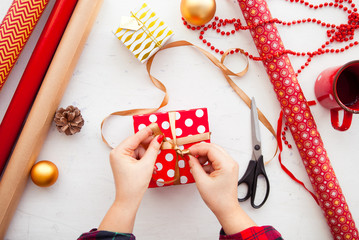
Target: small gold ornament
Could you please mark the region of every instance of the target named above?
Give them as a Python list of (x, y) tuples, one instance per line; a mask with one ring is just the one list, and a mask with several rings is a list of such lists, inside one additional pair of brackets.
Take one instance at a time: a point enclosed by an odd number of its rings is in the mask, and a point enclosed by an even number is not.
[(40, 161), (33, 166), (31, 170), (31, 178), (33, 182), (37, 185), (41, 187), (48, 187), (54, 184), (56, 181), (58, 177), (58, 169), (55, 164), (49, 161)]
[(183, 17), (189, 24), (199, 26), (203, 25), (207, 23), (214, 17), (216, 10), (216, 4), (215, 0), (182, 0), (181, 3), (180, 7), (181, 9), (181, 13)]

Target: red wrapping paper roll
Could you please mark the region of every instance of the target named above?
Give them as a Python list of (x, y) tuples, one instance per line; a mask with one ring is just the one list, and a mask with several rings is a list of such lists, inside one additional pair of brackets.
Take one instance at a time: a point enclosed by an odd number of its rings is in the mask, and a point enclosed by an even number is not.
[(4, 167), (17, 138), (27, 114), (33, 102), (37, 92), (45, 75), (49, 65), (69, 20), (78, 0), (58, 0), (55, 4), (30, 59), (13, 97), (10, 103), (6, 113), (0, 126), (0, 140), (1, 144), (0, 159), (0, 175)]
[[(264, 66), (276, 93), (285, 117), (289, 123), (289, 127), (299, 151), (314, 190), (319, 201), (319, 204), (323, 211), (334, 239), (338, 240), (351, 239), (359, 239), (356, 227), (343, 194), (328, 157), (321, 138), (307, 102), (301, 89), (290, 61), (287, 55), (282, 55), (279, 57), (269, 58), (263, 62)], [(260, 25), (250, 31), (260, 56), (276, 54), (285, 50), (278, 31), (274, 24), (268, 24), (264, 25)], [(237, 0), (248, 25), (253, 25), (266, 20), (272, 19), (272, 17), (265, 0)]]
[(0, 91), (6, 81), (21, 52), (49, 1), (50, 0), (14, 0), (3, 20), (0, 26)]

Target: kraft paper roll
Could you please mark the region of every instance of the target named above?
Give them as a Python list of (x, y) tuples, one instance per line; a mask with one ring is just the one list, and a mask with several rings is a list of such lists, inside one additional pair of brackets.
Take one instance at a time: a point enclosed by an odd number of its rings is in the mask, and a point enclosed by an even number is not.
[[(286, 54), (278, 57), (272, 57), (263, 62), (265, 68), (279, 100), (283, 113), (289, 124), (289, 128), (292, 134), (298, 149), (319, 203), (335, 240), (359, 240), (358, 232), (346, 201), (329, 159), (308, 104), (301, 89), (290, 61)], [(260, 25), (251, 30), (251, 34), (260, 56), (269, 55), (274, 55), (285, 50), (278, 31), (274, 23), (273, 24)], [(272, 19), (272, 17), (265, 0), (237, 0), (248, 25), (253, 25), (259, 22)]]
[(20, 54), (31, 34), (49, 1), (50, 0), (14, 0), (3, 20), (0, 26), (0, 92)]
[(4, 238), (8, 226), (19, 202), (26, 185), (31, 168), (35, 162), (50, 127), (53, 117), (67, 86), (85, 43), (103, 0), (79, 0), (54, 57), (28, 117), (0, 183), (0, 194), (1, 198), (0, 205), (0, 239)]
[(8, 107), (5, 115), (0, 125), (0, 141), (1, 145), (0, 158), (0, 176), (3, 171), (12, 149), (20, 132), (24, 122), (38, 91), (44, 77), (53, 57), (57, 47), (63, 34), (77, 2), (77, 0), (58, 0), (55, 4), (28, 63), (12, 99)]

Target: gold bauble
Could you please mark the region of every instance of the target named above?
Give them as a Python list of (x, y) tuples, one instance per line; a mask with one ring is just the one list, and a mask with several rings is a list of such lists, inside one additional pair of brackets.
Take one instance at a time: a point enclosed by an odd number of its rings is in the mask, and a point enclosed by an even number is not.
[(216, 4), (215, 0), (182, 0), (181, 3), (180, 7), (181, 9), (181, 13), (183, 17), (189, 24), (199, 26), (203, 25), (207, 23), (214, 17), (216, 10)]
[(33, 166), (31, 170), (31, 178), (33, 182), (37, 185), (41, 187), (48, 187), (54, 184), (56, 181), (58, 177), (58, 169), (55, 164), (49, 161), (40, 161)]

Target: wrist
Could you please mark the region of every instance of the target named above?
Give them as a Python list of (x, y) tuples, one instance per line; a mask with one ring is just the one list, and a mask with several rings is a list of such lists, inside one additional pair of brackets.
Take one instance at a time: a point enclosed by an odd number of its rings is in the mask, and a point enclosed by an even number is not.
[(216, 214), (215, 214), (218, 220), (223, 228), (224, 232), (228, 235), (231, 235), (242, 231), (248, 228), (256, 225), (252, 219), (248, 216), (238, 203), (231, 207), (220, 212)]
[(115, 200), (103, 220), (98, 229), (107, 231), (127, 233), (132, 233), (137, 212), (140, 202), (137, 203), (126, 201)]
[(116, 191), (115, 199), (114, 201), (114, 205), (121, 205), (129, 207), (127, 208), (135, 209), (137, 210), (141, 202), (145, 191), (141, 192), (137, 191), (135, 192), (131, 192), (127, 191), (124, 193), (123, 193), (120, 191)]
[(132, 213), (136, 214), (141, 202), (141, 198), (134, 198), (128, 199), (124, 198), (118, 198), (116, 197), (112, 205), (112, 206), (120, 211), (125, 211), (128, 213)]

